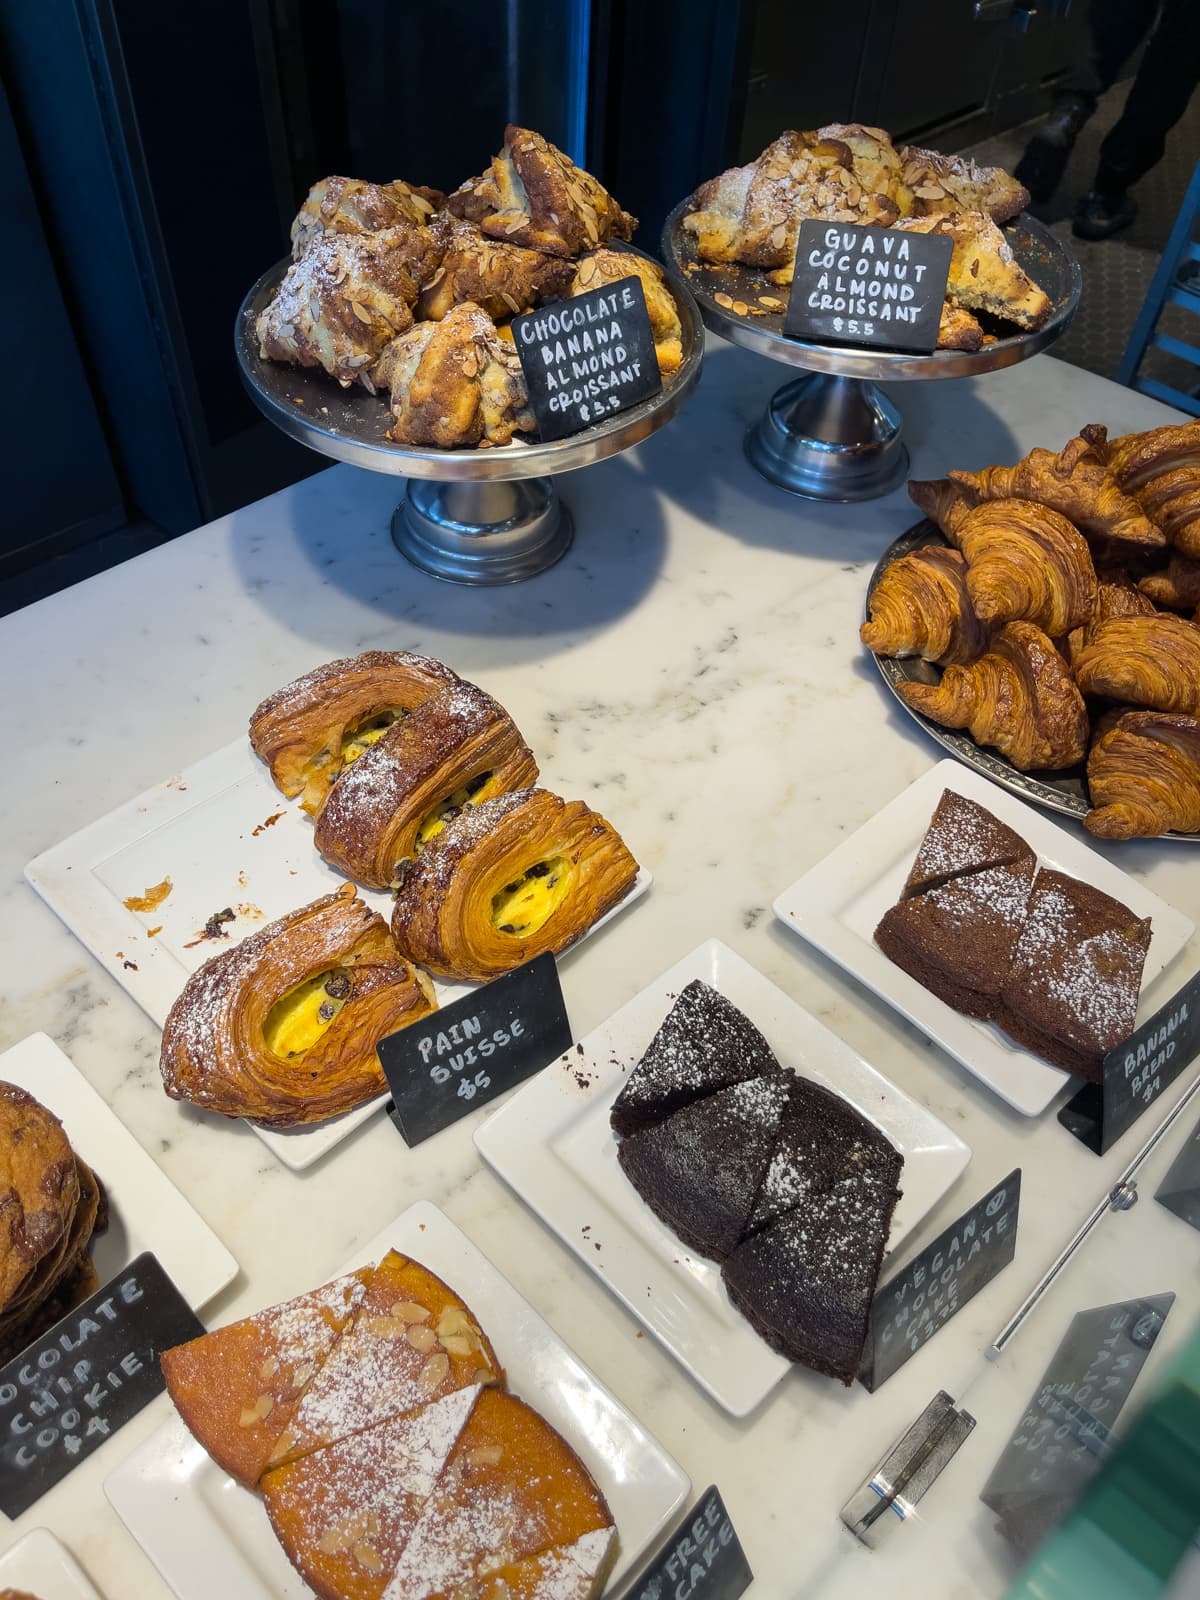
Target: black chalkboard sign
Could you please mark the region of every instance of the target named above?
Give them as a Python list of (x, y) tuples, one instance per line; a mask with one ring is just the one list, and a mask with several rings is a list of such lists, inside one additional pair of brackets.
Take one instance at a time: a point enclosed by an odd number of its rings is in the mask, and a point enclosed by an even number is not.
[(158, 1361), (161, 1351), (203, 1334), (203, 1326), (152, 1253), (145, 1252), (0, 1370), (0, 1507), (10, 1519), (20, 1515), (160, 1393), (165, 1386)]
[(1155, 1193), (1155, 1199), (1194, 1228), (1200, 1229), (1200, 1123), (1198, 1123), (1183, 1146)]
[(717, 1487), (711, 1485), (677, 1526), (653, 1560), (623, 1592), (622, 1600), (673, 1600), (677, 1596), (692, 1600), (737, 1600), (752, 1582), (753, 1574)]
[(792, 287), (784, 322), (784, 334), (791, 338), (930, 352), (936, 346), (953, 245), (948, 237), (871, 226), (809, 220), (800, 224)]
[(1014, 1259), (1022, 1178), (1019, 1167), (993, 1188), (887, 1282), (876, 1294), (860, 1380), (872, 1393), (886, 1381), (999, 1272)]
[(1059, 1122), (1096, 1154), (1103, 1155), (1178, 1077), (1200, 1050), (1200, 973), (1196, 974), (1181, 990), (1104, 1059), (1102, 1084), (1087, 1083), (1058, 1113)]
[(635, 275), (513, 318), (511, 325), (540, 439), (546, 442), (572, 434), (634, 406), (660, 391), (662, 384), (641, 280)]
[(1057, 1526), (1110, 1450), (1109, 1433), (1134, 1384), (1175, 1300), (1174, 1294), (1168, 1293), (1077, 1312), (981, 1493), (981, 1499), (1000, 1518), (1000, 1531), (1023, 1553), (1029, 1552), (1053, 1526)]
[(553, 954), (546, 953), (381, 1041), (377, 1051), (394, 1100), (388, 1112), (409, 1146), (416, 1145), (514, 1086), (569, 1049), (572, 1038)]

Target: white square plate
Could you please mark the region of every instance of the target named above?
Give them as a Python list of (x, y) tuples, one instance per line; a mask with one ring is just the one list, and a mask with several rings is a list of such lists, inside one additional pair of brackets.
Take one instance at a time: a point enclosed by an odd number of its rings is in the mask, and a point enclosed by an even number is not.
[(1173, 991), (1167, 972), (1194, 932), (1194, 923), (1034, 808), (952, 759), (935, 765), (775, 900), (774, 911), (784, 922), (890, 1004), (1016, 1110), (1030, 1117), (1043, 1112), (1066, 1082), (1082, 1082), (1014, 1043), (996, 1027), (955, 1011), (890, 961), (874, 942), (873, 933), (884, 913), (899, 900), (907, 876), (941, 795), (948, 788), (979, 803), (1022, 836), (1038, 856), (1040, 864), (1079, 878), (1126, 904), (1138, 916), (1152, 918), (1152, 936), (1144, 970), (1139, 1018), (1151, 1014)]
[(0, 1556), (0, 1588), (30, 1592), (40, 1600), (100, 1600), (99, 1594), (72, 1556), (47, 1529), (38, 1528), (29, 1532)]
[[(511, 1391), (537, 1408), (579, 1452), (605, 1495), (617, 1525), (620, 1543), (614, 1581), (628, 1573), (682, 1509), (690, 1491), (690, 1479), (459, 1229), (434, 1206), (423, 1201), (409, 1208), (339, 1269), (341, 1273), (378, 1260), (392, 1247), (421, 1261), (461, 1293), (494, 1343)], [(212, 1460), (175, 1414), (106, 1478), (105, 1490), (110, 1502), (180, 1600), (211, 1600), (215, 1594), (238, 1600), (298, 1600), (311, 1594), (278, 1546), (259, 1498), (234, 1482)]]
[(881, 1129), (904, 1157), (902, 1192), (888, 1244), (892, 1250), (948, 1189), (969, 1163), (970, 1149), (932, 1114), (906, 1096), (742, 958), (712, 939), (669, 969), (574, 1048), (527, 1085), (474, 1134), (481, 1155), (660, 1341), (717, 1403), (738, 1418), (751, 1412), (793, 1365), (762, 1341), (727, 1298), (718, 1263), (691, 1254), (645, 1204), (619, 1167), (608, 1112), (627, 1071), (643, 1054), (679, 992), (691, 979), (701, 979), (730, 1000), (762, 1031), (781, 1063), (835, 1091)]
[[(108, 814), (37, 857), (24, 869), (27, 880), (89, 950), (161, 1028), (189, 976), (213, 956), (262, 925), (338, 888), (345, 880), (326, 863), (313, 846), (313, 823), (297, 801), (288, 801), (273, 785), (267, 769), (243, 737)], [(384, 1094), (350, 1112), (310, 1128), (282, 1131), (251, 1126), (273, 1153), (292, 1170), (303, 1170), (332, 1149), (388, 1101)], [(147, 912), (132, 911), (124, 903), (168, 879), (173, 887), (159, 905)], [(236, 911), (227, 942), (202, 938), (207, 919), (227, 907)], [(648, 890), (652, 877), (643, 869), (627, 897), (588, 931), (593, 932)], [(360, 889), (361, 897), (387, 919), (392, 909), (391, 895)], [(471, 985), (437, 983), (438, 1002), (444, 1005), (468, 992)]]
[(198, 1311), (238, 1275), (237, 1261), (54, 1042), (44, 1034), (34, 1034), (0, 1054), (0, 1079), (26, 1089), (60, 1119), (73, 1147), (101, 1179), (108, 1196), (110, 1220), (106, 1232), (96, 1236), (92, 1256), (102, 1284), (144, 1251), (151, 1250), (189, 1304)]

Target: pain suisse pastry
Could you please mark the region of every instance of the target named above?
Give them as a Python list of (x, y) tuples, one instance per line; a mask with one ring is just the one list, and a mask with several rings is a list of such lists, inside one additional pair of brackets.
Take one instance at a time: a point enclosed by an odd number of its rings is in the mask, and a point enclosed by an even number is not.
[(536, 787), (498, 796), (463, 811), (428, 841), (405, 874), (397, 892), (391, 927), (398, 951), (437, 974), (467, 979), (486, 979), (504, 973), (546, 951), (560, 953), (624, 898), (636, 880), (638, 865), (611, 824), (580, 801), (568, 801)]
[(261, 1490), (268, 1518), (286, 1554), (312, 1589), (327, 1600), (447, 1600), (448, 1595), (513, 1600), (596, 1600), (616, 1551), (616, 1529), (602, 1494), (576, 1452), (531, 1408), (507, 1392), (490, 1343), (462, 1299), (426, 1267), (393, 1251), (380, 1264), (162, 1354), (168, 1390), (193, 1434), (238, 1481)]
[(380, 1039), (437, 1008), (431, 983), (396, 952), (386, 922), (361, 901), (349, 884), (265, 927), (208, 961), (191, 977), (169, 1013), (163, 1035), (159, 1067), (167, 1094), (209, 1110), (275, 1128), (309, 1125), (345, 1112), (383, 1092), (386, 1084), (375, 1050)]
[(381, 185), (341, 176), (331, 176), (314, 183), (291, 226), (293, 258), (297, 260), (314, 240), (332, 234), (373, 234), (404, 225), (425, 226), (444, 203), (445, 197), (440, 191), (395, 180)]
[(467, 182), (447, 198), (447, 211), (478, 224), (486, 235), (553, 256), (572, 257), (611, 238), (630, 240), (638, 220), (625, 212), (599, 181), (535, 131), (512, 124), (505, 129), (505, 145), (482, 176)]
[(507, 445), (517, 431), (532, 432), (535, 424), (528, 402), (528, 390), (515, 346), (500, 338), (491, 317), (471, 301), (454, 305), (440, 321), (420, 323), (388, 344), (371, 372), (376, 386), (389, 394), (394, 422), (386, 435), (396, 443), (445, 448), (478, 444)]
[(274, 784), (289, 798), (301, 795), (304, 810), (316, 815), (338, 774), (383, 734), (385, 730), (433, 694), (460, 681), (456, 673), (439, 661), (407, 652), (366, 651), (357, 656), (329, 662), (303, 675), (266, 698), (250, 716), (249, 739), (256, 753), (268, 764)]
[(961, 552), (934, 544), (918, 548), (888, 565), (869, 595), (869, 620), (859, 629), (862, 642), (875, 654), (898, 657), (918, 656), (940, 664), (968, 664), (984, 652), (993, 630), (978, 617), (967, 585), (967, 562)]
[(1085, 819), (1085, 826), (1098, 837), (1116, 839), (1157, 836), (1167, 831), (1200, 832), (1200, 718), (1183, 714), (1138, 710), (1125, 712), (1100, 733), (1089, 754), (1087, 772), (1092, 807)]
[(470, 684), (460, 683), (436, 693), (391, 727), (340, 776), (318, 817), (314, 837), (316, 848), (334, 868), (367, 887), (383, 889), (398, 883), (414, 857), (462, 810), (500, 794), (532, 786), (538, 775), (537, 764), (508, 713), (486, 693)]

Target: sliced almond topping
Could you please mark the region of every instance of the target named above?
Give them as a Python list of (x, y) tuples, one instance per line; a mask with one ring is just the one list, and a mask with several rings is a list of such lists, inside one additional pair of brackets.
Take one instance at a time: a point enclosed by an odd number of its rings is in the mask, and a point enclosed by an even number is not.
[(412, 1301), (397, 1301), (390, 1309), (390, 1315), (398, 1318), (407, 1324), (428, 1322), (431, 1315), (430, 1309)]
[(380, 1338), (390, 1338), (404, 1336), (408, 1325), (399, 1317), (379, 1315), (363, 1318), (362, 1325), (368, 1333)]
[(467, 1462), (473, 1466), (498, 1465), (502, 1458), (502, 1448), (497, 1445), (480, 1445), (469, 1451), (466, 1456)]
[(406, 1336), (409, 1344), (417, 1351), (427, 1354), (435, 1349), (439, 1339), (432, 1328), (416, 1324), (408, 1326)]
[(727, 308), (732, 308), (733, 304), (733, 297), (724, 292), (719, 292), (714, 295), (716, 303)]
[(315, 1374), (316, 1366), (312, 1362), (303, 1364), (294, 1371), (292, 1379), (292, 1388), (294, 1392), (298, 1392), (304, 1388)]
[(745, 316), (748, 311), (748, 307), (746, 303), (740, 299), (734, 301), (732, 307), (734, 313), (741, 316)]
[(436, 1326), (438, 1337), (469, 1334), (472, 1330), (472, 1325), (465, 1311), (457, 1305), (449, 1304), (443, 1310), (439, 1316)]
[(264, 1392), (258, 1396), (255, 1405), (255, 1410), (259, 1418), (265, 1420), (271, 1413), (275, 1404), (273, 1396)]
[(945, 191), (939, 186), (932, 184), (924, 184), (914, 189), (914, 193), (918, 198), (934, 200), (945, 198)]
[(369, 325), (373, 320), (369, 311), (365, 308), (357, 301), (351, 300), (349, 303), (356, 317), (362, 322)]
[(385, 1569), (385, 1564), (383, 1558), (379, 1552), (364, 1541), (358, 1540), (353, 1544), (352, 1553), (356, 1561), (369, 1572), (375, 1575), (381, 1574)]
[(446, 1335), (441, 1338), (442, 1347), (448, 1354), (463, 1357), (469, 1357), (473, 1352), (475, 1347), (472, 1341), (467, 1337), (459, 1335)]
[(785, 224), (779, 224), (772, 230), (771, 239), (772, 246), (776, 249), (782, 249), (786, 245), (787, 239), (787, 228)]
[(279, 1363), (277, 1359), (273, 1357), (268, 1357), (261, 1364), (259, 1368), (258, 1374), (261, 1380), (265, 1382), (275, 1375), (279, 1368)]
[(416, 1384), (418, 1391), (425, 1396), (432, 1396), (448, 1376), (450, 1363), (447, 1355), (441, 1352), (429, 1356), (417, 1377)]
[(528, 215), (522, 213), (516, 215), (513, 219), (506, 224), (504, 228), (505, 235), (511, 235), (522, 228), (528, 225), (530, 219)]
[(242, 1408), (239, 1417), (239, 1426), (243, 1428), (251, 1427), (258, 1423), (260, 1419), (257, 1410), (253, 1407)]
[(345, 1523), (338, 1523), (327, 1530), (318, 1543), (318, 1550), (325, 1554), (332, 1555), (341, 1553), (347, 1548), (350, 1542), (350, 1537)]
[(511, 295), (505, 291), (501, 291), (501, 296), (511, 311), (514, 315), (519, 313), (520, 309), (518, 301)]
[(473, 1374), (472, 1381), (477, 1384), (488, 1384), (496, 1381), (497, 1374), (487, 1368), (478, 1368)]
[(243, 1408), (239, 1416), (239, 1427), (250, 1427), (269, 1416), (274, 1406), (274, 1400), (271, 1395), (264, 1393), (259, 1395), (252, 1406)]

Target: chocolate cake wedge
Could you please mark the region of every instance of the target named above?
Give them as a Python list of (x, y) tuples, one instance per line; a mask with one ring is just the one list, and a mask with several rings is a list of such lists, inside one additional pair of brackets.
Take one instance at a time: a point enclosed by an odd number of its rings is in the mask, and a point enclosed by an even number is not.
[(617, 1134), (626, 1135), (651, 1126), (694, 1101), (748, 1079), (780, 1070), (778, 1063), (762, 1034), (728, 999), (699, 979), (691, 981), (681, 992), (638, 1065), (634, 1067), (611, 1108), (610, 1122)]
[(1024, 861), (1032, 856), (1031, 848), (1019, 835), (980, 804), (950, 789), (945, 789), (942, 794), (906, 881), (902, 900), (962, 876)]
[(691, 1251), (721, 1261), (741, 1238), (775, 1145), (781, 1118), (794, 1082), (791, 1074), (778, 1071), (741, 1082), (684, 1107), (659, 1123), (622, 1138), (617, 1154), (621, 1167), (642, 1198)]

